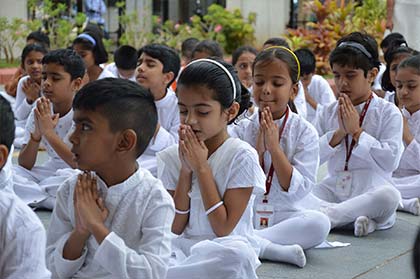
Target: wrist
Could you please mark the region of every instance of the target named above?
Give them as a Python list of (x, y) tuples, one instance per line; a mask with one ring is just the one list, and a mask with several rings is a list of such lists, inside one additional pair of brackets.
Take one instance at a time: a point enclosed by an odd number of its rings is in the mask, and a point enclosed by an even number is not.
[(354, 131), (353, 130), (353, 134), (352, 132), (351, 135), (353, 139), (358, 140), (360, 136), (363, 131), (364, 130), (360, 127)]
[(43, 134), (47, 140), (48, 140), (52, 139), (50, 138), (56, 135), (55, 131), (53, 129), (50, 129), (46, 130)]
[(72, 232), (72, 235), (78, 239), (83, 243), (87, 241), (90, 236), (91, 233), (89, 231), (85, 230), (83, 230), (75, 228)]
[(30, 140), (36, 143), (40, 143), (40, 142), (42, 138), (42, 136), (40, 135), (34, 135), (34, 133), (30, 133)]
[(100, 245), (104, 239), (108, 236), (110, 232), (106, 226), (102, 223), (95, 223), (90, 226), (89, 230), (93, 235), (98, 243)]
[(207, 161), (205, 161), (205, 162), (199, 165), (195, 170), (195, 171), (197, 174), (198, 175), (205, 173), (206, 173), (210, 170), (211, 171), (210, 167), (209, 166)]

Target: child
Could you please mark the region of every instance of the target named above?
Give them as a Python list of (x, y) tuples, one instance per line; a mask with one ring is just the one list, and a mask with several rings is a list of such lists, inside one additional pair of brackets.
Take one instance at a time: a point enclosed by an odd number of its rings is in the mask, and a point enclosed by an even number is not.
[(150, 44), (143, 47), (139, 50), (139, 56), (136, 80), (139, 84), (148, 89), (149, 89), (154, 97), (158, 113), (159, 124), (158, 131), (162, 130), (162, 136), (167, 137), (169, 133), (172, 138), (176, 141), (178, 140), (179, 116), (178, 107), (178, 101), (176, 95), (169, 87), (177, 76), (180, 68), (180, 59), (176, 52), (172, 49), (166, 46), (158, 44)]
[(263, 50), (270, 47), (275, 46), (283, 46), (290, 49), (290, 45), (288, 43), (284, 38), (277, 37), (273, 37), (268, 39), (264, 42), (264, 43), (262, 47)]
[(325, 108), (317, 120), (317, 129), (320, 136), (319, 140), (321, 163), (328, 162), (328, 176), (313, 189), (313, 193), (321, 200), (321, 209), (330, 219), (332, 228), (341, 227), (348, 225), (354, 228), (354, 236), (364, 236), (378, 229), (384, 229), (392, 227), (395, 221), (395, 214), (400, 198), (399, 194), (390, 182), (392, 173), (397, 167), (403, 150), (402, 141), (402, 118), (397, 107), (372, 93), (371, 84), (378, 71), (379, 62), (376, 41), (370, 36), (356, 31), (340, 39), (330, 56), (330, 63), (334, 76), (335, 83), (339, 92), (339, 99)]
[(185, 67), (186, 65), (192, 61), (192, 54), (194, 49), (197, 45), (199, 42), (199, 40), (195, 38), (188, 38), (182, 42), (181, 49), (181, 67)]
[(106, 70), (110, 72), (116, 77), (130, 80), (136, 82), (135, 74), (135, 70), (137, 65), (137, 59), (138, 57), (136, 49), (128, 45), (123, 45), (118, 48), (114, 53), (114, 62), (106, 66), (104, 70)]
[[(72, 126), (72, 119), (73, 115), (72, 104), (75, 92), (79, 89), (85, 70), (83, 61), (79, 55), (72, 50), (60, 49), (49, 52), (42, 60), (43, 68), (43, 96), (38, 100), (27, 121), (23, 143), (18, 159), (19, 166), (15, 166), (14, 187), (16, 194), (29, 204), (52, 209), (54, 203), (56, 187), (50, 188), (42, 186), (48, 179), (52, 179), (57, 170), (75, 166), (70, 148), (71, 145), (67, 138)], [(45, 146), (50, 159), (41, 166), (35, 166), (38, 149), (41, 143)]]
[(222, 59), (223, 59), (223, 51), (221, 47), (218, 42), (210, 40), (203, 40), (197, 44), (192, 53), (192, 60), (193, 60), (210, 57), (216, 57)]
[(417, 55), (406, 59), (399, 64), (397, 73), (395, 78), (395, 82), (397, 90), (398, 98), (402, 107), (403, 123), (403, 140), (405, 149), (401, 158), (398, 169), (393, 173), (393, 179), (395, 186), (401, 193), (403, 206), (401, 210), (409, 212), (415, 215), (420, 215), (420, 205), (419, 201), (420, 193), (420, 106), (420, 56)]
[(19, 80), (17, 87), (16, 98), (14, 109), (16, 120), (16, 132), (15, 147), (22, 147), (23, 134), (27, 119), (35, 104), (35, 102), (41, 95), (42, 65), (42, 60), (47, 51), (45, 48), (37, 44), (30, 44), (23, 49), (21, 57), (21, 66), (27, 75)]
[(107, 78), (87, 84), (77, 94), (73, 104), (75, 129), (70, 137), (75, 162), (84, 173), (72, 176), (62, 185), (57, 193), (57, 202), (52, 215), (47, 235), (47, 265), (55, 278), (77, 277), (82, 278), (165, 278), (170, 253), (171, 225), (174, 215), (173, 202), (159, 180), (155, 179), (148, 171), (138, 167), (135, 160), (145, 149), (153, 135), (157, 121), (156, 109), (151, 95), (147, 90), (132, 82), (120, 79)]
[[(318, 211), (303, 210), (299, 203), (311, 190), (315, 184), (319, 161), (319, 150), (317, 133), (313, 126), (300, 116), (292, 112), (288, 106), (289, 100), (297, 93), (299, 78), (299, 60), (290, 49), (280, 46), (265, 49), (257, 56), (253, 65), (254, 99), (260, 110), (259, 114), (255, 114), (248, 119), (241, 121), (234, 128), (234, 134), (257, 149), (261, 166), (267, 175), (265, 194), (257, 195), (254, 206), (254, 227), (259, 229), (256, 234), (275, 243), (285, 245), (297, 244), (304, 249), (312, 248), (322, 243), (328, 235), (330, 228), (328, 217)], [(285, 258), (284, 262), (290, 262), (289, 258)]]
[(321, 107), (330, 104), (336, 100), (335, 96), (328, 82), (321, 76), (315, 74), (316, 62), (314, 54), (309, 49), (303, 48), (295, 51), (295, 53), (299, 60), (300, 64), (300, 80), (305, 94), (307, 113), (306, 119), (313, 124), (315, 123), (316, 115), (317, 111), (320, 111)]
[[(264, 258), (276, 260), (284, 254), (284, 250), (266, 241), (260, 253), (260, 243), (252, 231), (252, 214), (253, 194), (263, 193), (264, 174), (259, 166), (256, 152), (250, 145), (238, 139), (228, 137), (227, 124), (234, 121), (240, 109), (241, 94), (240, 83), (231, 66), (221, 60), (199, 59), (190, 63), (181, 74), (178, 85), (179, 106), (182, 124), (180, 128), (180, 140), (179, 144), (158, 153), (158, 176), (174, 198), (176, 215), (171, 231), (180, 236), (173, 241), (173, 262), (168, 272), (168, 278), (256, 278), (255, 268), (259, 266), (258, 253)], [(302, 260), (301, 254), (293, 246), (286, 249), (295, 252), (296, 261)]]
[(253, 85), (252, 76), (252, 66), (254, 61), (257, 54), (257, 50), (250, 46), (243, 46), (236, 49), (232, 54), (232, 65), (236, 68), (239, 78), (241, 82), (248, 90), (252, 91), (252, 83)]
[(0, 278), (50, 278), (50, 273), (47, 269), (45, 263), (45, 229), (38, 218), (33, 211), (29, 208), (17, 197), (14, 194), (6, 192), (5, 189), (13, 185), (6, 185), (12, 183), (5, 173), (3, 168), (8, 160), (14, 137), (14, 116), (11, 108), (9, 102), (0, 96), (0, 233)]
[(93, 81), (99, 79), (110, 77), (115, 77), (112, 73), (107, 70), (103, 68), (99, 65), (108, 62), (108, 55), (102, 41), (102, 38), (99, 32), (94, 32), (95, 28), (90, 31), (86, 31), (83, 33), (79, 34), (73, 42), (72, 47), (83, 59), (85, 64), (89, 81)]

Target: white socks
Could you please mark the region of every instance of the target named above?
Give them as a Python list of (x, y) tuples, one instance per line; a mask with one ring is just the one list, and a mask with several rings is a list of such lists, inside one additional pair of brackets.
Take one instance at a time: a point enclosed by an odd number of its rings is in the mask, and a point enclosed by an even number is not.
[(358, 237), (365, 236), (375, 231), (377, 226), (376, 222), (372, 220), (365, 216), (359, 216), (354, 223), (354, 235)]
[(297, 245), (282, 245), (271, 243), (265, 248), (265, 250), (260, 253), (260, 258), (272, 261), (290, 263), (302, 268), (306, 265), (306, 258), (303, 250), (301, 246)]
[(417, 216), (420, 215), (420, 203), (418, 198), (413, 198), (409, 199), (402, 199), (402, 202), (403, 206), (399, 205), (398, 208), (398, 210), (410, 213)]

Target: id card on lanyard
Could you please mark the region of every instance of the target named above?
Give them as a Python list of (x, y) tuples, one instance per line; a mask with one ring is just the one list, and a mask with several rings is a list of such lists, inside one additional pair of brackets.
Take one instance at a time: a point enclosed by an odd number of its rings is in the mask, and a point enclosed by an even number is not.
[[(346, 157), (344, 171), (340, 171), (337, 176), (336, 185), (336, 190), (337, 194), (343, 197), (347, 197), (351, 194), (352, 176), (352, 172), (348, 170), (348, 166), (350, 158), (351, 158), (352, 152), (356, 144), (356, 142), (353, 138), (349, 147), (348, 139), (348, 135), (346, 135), (345, 138), (346, 153)], [(373, 97), (373, 94), (371, 94), (364, 106), (360, 115), (359, 120), (359, 126), (362, 127), (363, 122), (367, 112), (368, 108)]]
[[(273, 163), (271, 163), (269, 171), (266, 178), (266, 191), (263, 198), (262, 202), (258, 201), (259, 202), (256, 207), (256, 212), (254, 222), (254, 228), (261, 229), (266, 228), (271, 226), (273, 222), (274, 208), (273, 206), (268, 204), (268, 196), (270, 192), (274, 173), (274, 168)], [(288, 106), (285, 115), (284, 120), (280, 129), (279, 130), (279, 143), (287, 121), (289, 114), (289, 109)], [(264, 160), (263, 158), (261, 166), (265, 172)]]

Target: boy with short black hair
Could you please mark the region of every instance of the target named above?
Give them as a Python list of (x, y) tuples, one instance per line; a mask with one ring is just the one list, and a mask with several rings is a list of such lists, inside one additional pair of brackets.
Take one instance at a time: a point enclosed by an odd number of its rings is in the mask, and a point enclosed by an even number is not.
[(316, 61), (315, 56), (312, 51), (306, 48), (302, 48), (295, 51), (296, 56), (297, 56), (300, 63), (300, 78), (301, 84), (305, 94), (307, 113), (306, 119), (313, 124), (315, 123), (317, 110), (320, 110), (322, 106), (327, 105), (335, 101), (336, 99), (331, 87), (329, 84), (322, 76), (315, 74), (316, 65)]
[[(150, 92), (135, 83), (120, 79), (107, 78), (86, 84), (76, 96), (73, 104), (75, 129), (69, 140), (73, 143), (72, 151), (79, 169), (86, 172), (71, 177), (60, 187), (47, 236), (47, 264), (55, 277), (111, 278), (165, 278), (170, 255), (171, 229), (174, 213), (173, 200), (160, 182), (147, 171), (138, 166), (135, 159), (143, 153), (154, 133), (157, 122), (157, 115), (153, 97)], [(90, 175), (90, 171), (95, 172), (95, 176)]]
[(192, 60), (211, 57), (217, 57), (223, 60), (223, 50), (218, 42), (211, 40), (203, 40), (197, 44), (192, 52)]
[[(71, 145), (68, 140), (68, 136), (72, 127), (72, 121), (73, 115), (72, 104), (74, 96), (80, 87), (85, 70), (84, 62), (80, 56), (72, 50), (66, 49), (60, 49), (49, 52), (43, 59), (43, 78), (42, 85), (44, 97), (40, 98), (28, 118), (23, 141), (23, 145), (18, 158), (19, 166), (14, 167), (14, 189), (16, 193), (23, 201), (34, 206), (50, 209), (54, 206), (56, 186), (63, 182), (51, 181), (58, 170), (76, 166), (70, 149)], [(41, 166), (35, 166), (39, 147), (42, 142), (47, 151), (49, 159)], [(51, 184), (55, 187), (46, 187)]]
[(47, 269), (45, 263), (45, 231), (43, 226), (38, 218), (33, 211), (29, 208), (17, 197), (13, 194), (4, 191), (11, 186), (12, 181), (5, 172), (4, 168), (10, 158), (9, 153), (11, 149), (14, 138), (15, 127), (14, 122), (14, 116), (10, 105), (8, 101), (0, 96), (0, 252), (0, 278), (50, 278), (50, 273)]
[(191, 62), (192, 58), (193, 51), (199, 42), (200, 41), (196, 38), (190, 37), (192, 38), (188, 38), (182, 42), (181, 49), (181, 63), (182, 67), (184, 67), (189, 63)]
[(113, 74), (116, 77), (133, 81), (136, 81), (135, 74), (135, 70), (137, 66), (137, 62), (138, 54), (136, 49), (131, 46), (127, 45), (123, 45), (118, 48), (114, 53), (114, 62), (109, 64), (104, 68)]

